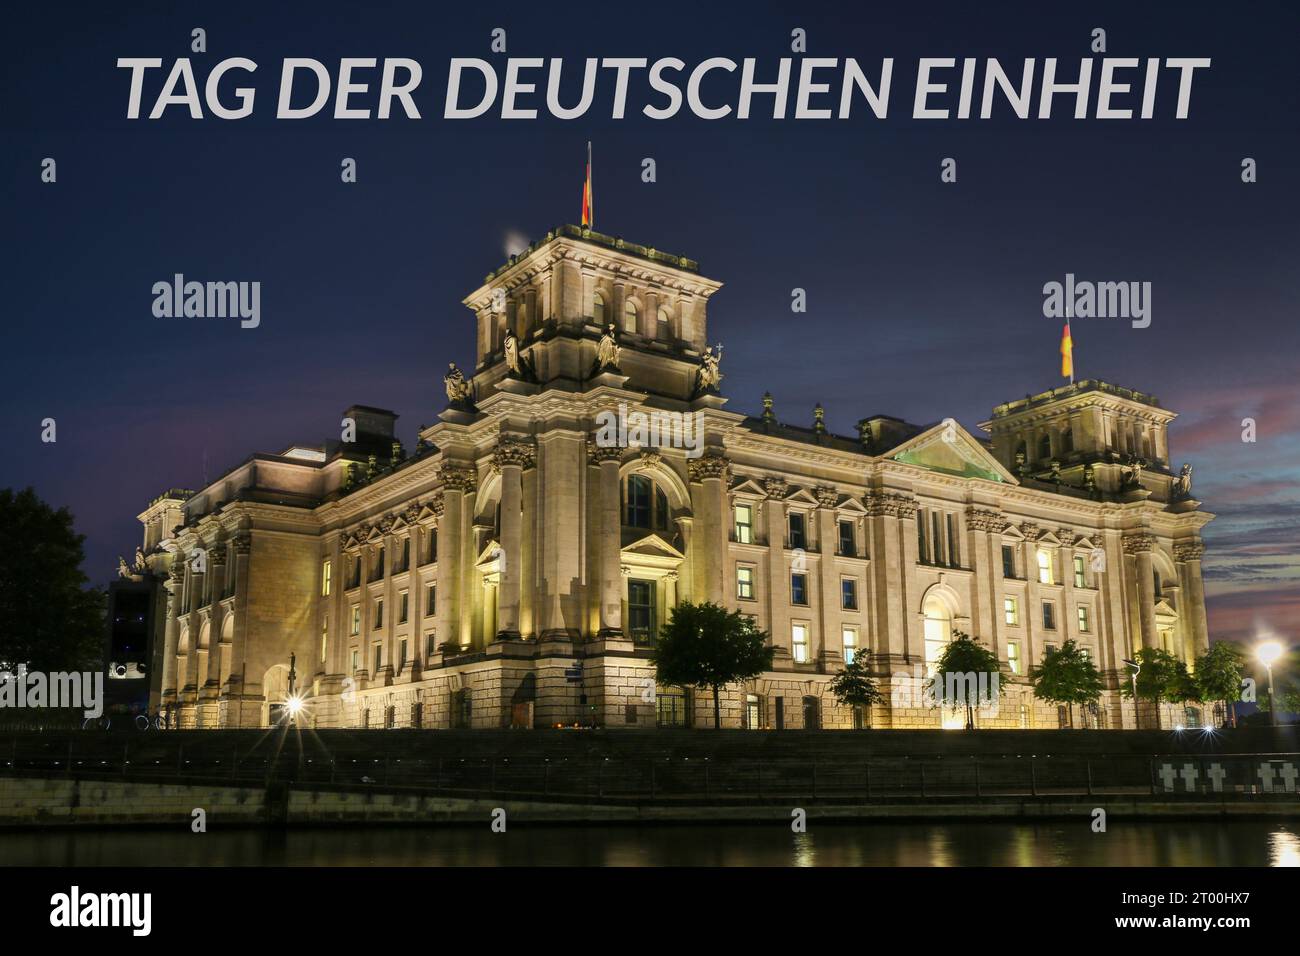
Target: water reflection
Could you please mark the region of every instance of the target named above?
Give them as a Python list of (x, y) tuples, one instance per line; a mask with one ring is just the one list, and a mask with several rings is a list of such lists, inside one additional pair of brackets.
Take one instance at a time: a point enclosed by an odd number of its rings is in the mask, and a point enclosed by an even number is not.
[(191, 834), (187, 825), (177, 829), (9, 832), (0, 843), (0, 865), (96, 866), (279, 865), (302, 866), (666, 866), (1300, 866), (1300, 839), (1292, 826), (1257, 822), (1207, 823), (1182, 822), (1110, 823), (1106, 833), (1094, 833), (1087, 817), (1079, 822), (831, 825), (810, 820), (808, 833), (792, 833), (787, 822), (775, 821), (769, 826), (569, 827), (515, 828), (497, 835), (486, 828), (404, 828), (268, 830), (214, 830), (202, 835)]

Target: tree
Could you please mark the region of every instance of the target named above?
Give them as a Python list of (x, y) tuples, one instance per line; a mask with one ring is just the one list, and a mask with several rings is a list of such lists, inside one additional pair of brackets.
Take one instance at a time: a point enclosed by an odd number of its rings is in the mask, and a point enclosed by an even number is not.
[[(1001, 680), (1000, 665), (996, 654), (981, 645), (964, 632), (953, 629), (953, 638), (945, 647), (935, 666), (935, 674), (926, 680), (926, 690), (932, 690), (937, 705), (955, 708), (964, 704), (967, 717), (966, 730), (974, 729), (974, 707), (976, 703), (995, 702), (997, 690), (993, 680), (994, 674)], [(987, 678), (981, 687), (978, 678), (983, 674)]]
[(831, 679), (830, 689), (839, 704), (844, 706), (857, 707), (867, 707), (882, 702), (884, 698), (871, 674), (868, 662), (868, 654), (858, 651), (846, 666)]
[[(1195, 693), (1185, 665), (1170, 653), (1160, 648), (1142, 648), (1136, 652), (1135, 659), (1141, 667), (1136, 680), (1137, 700), (1147, 699), (1157, 706), (1162, 702), (1180, 702), (1191, 698)], [(1127, 697), (1133, 697), (1132, 681), (1121, 684), (1121, 695)]]
[(35, 672), (94, 670), (102, 665), (105, 634), (103, 591), (84, 587), (88, 581), (82, 570), (84, 537), (74, 532), (72, 515), (66, 508), (54, 509), (39, 499), (31, 488), (22, 491), (0, 490), (0, 669), (15, 669), (22, 663)]
[(697, 604), (686, 602), (673, 609), (668, 622), (662, 628), (651, 659), (656, 668), (656, 677), (661, 684), (685, 687), (689, 686), (712, 689), (715, 726), (720, 728), (720, 689), (728, 684), (751, 679), (772, 668), (773, 650), (767, 643), (768, 635), (759, 629), (749, 617), (708, 602)]
[(1042, 663), (1031, 676), (1034, 697), (1068, 707), (1070, 726), (1074, 728), (1073, 709), (1074, 704), (1084, 705), (1094, 703), (1100, 698), (1103, 687), (1101, 675), (1085, 651), (1077, 645), (1073, 639), (1067, 639), (1060, 648), (1048, 650)]
[[(1229, 703), (1241, 699), (1244, 653), (1239, 643), (1228, 641), (1218, 641), (1211, 645), (1206, 653), (1195, 661), (1194, 677), (1201, 700), (1223, 702), (1225, 717), (1229, 712)], [(1231, 711), (1235, 725), (1235, 707)]]

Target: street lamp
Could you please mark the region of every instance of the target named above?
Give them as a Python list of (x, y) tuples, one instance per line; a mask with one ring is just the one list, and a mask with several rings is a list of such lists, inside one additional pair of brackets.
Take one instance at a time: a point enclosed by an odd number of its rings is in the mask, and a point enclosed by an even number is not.
[(1129, 659), (1123, 659), (1123, 663), (1132, 668), (1131, 680), (1135, 712), (1135, 729), (1140, 729), (1139, 710), (1139, 704), (1137, 692), (1137, 678), (1142, 666), (1139, 662)]
[(1266, 641), (1256, 647), (1256, 657), (1266, 668), (1268, 676), (1268, 689), (1270, 709), (1270, 725), (1276, 727), (1277, 723), (1276, 703), (1274, 697), (1272, 666), (1283, 654), (1284, 649), (1278, 641)]

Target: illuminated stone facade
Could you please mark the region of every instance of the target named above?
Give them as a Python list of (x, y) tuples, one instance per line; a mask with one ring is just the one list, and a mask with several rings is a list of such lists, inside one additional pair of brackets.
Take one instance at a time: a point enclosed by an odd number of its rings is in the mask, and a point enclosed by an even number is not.
[[(466, 299), (477, 328), (477, 365), (462, 387), (451, 373), (448, 406), (408, 455), (393, 439), (395, 413), (357, 405), (344, 414), (356, 427), (346, 441), (255, 456), (197, 493), (164, 495), (142, 514), (148, 565), (165, 580), (167, 609), (152, 668), (152, 700), (186, 727), (266, 726), (289, 696), (292, 653), (295, 690), (308, 696), (307, 721), (319, 727), (539, 727), (579, 722), (632, 730), (685, 720), (710, 727), (712, 707), (673, 688), (656, 687), (648, 653), (656, 630), (679, 601), (716, 601), (753, 615), (775, 646), (774, 670), (724, 695), (723, 726), (776, 728), (933, 727), (961, 722), (959, 716), (907, 704), (901, 694), (957, 628), (993, 648), (1015, 678), (986, 727), (1057, 727), (1058, 708), (1032, 700), (1022, 682), (1048, 648), (1072, 637), (1091, 653), (1109, 685), (1099, 712), (1074, 715), (1078, 726), (1133, 727), (1133, 707), (1116, 693), (1135, 648), (1161, 646), (1190, 662), (1208, 646), (1200, 565), (1205, 514), (1170, 467), (1165, 429), (1173, 416), (1149, 396), (1099, 382), (1082, 382), (996, 408), (979, 439), (951, 420), (921, 427), (888, 417), (864, 419), (855, 438), (779, 422), (769, 403), (758, 418), (732, 412), (711, 377), (705, 312), (720, 284), (700, 275), (696, 262), (565, 226), (497, 270)], [(621, 412), (697, 413), (703, 429), (697, 447), (611, 447), (597, 438), (602, 415)], [(892, 701), (863, 714), (835, 704), (827, 685), (851, 651), (866, 652)]]

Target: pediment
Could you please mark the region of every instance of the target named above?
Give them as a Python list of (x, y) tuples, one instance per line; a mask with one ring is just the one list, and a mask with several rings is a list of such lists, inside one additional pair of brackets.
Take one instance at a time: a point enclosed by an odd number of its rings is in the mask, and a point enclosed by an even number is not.
[(891, 456), (893, 460), (950, 475), (1016, 484), (1016, 480), (983, 446), (979, 441), (955, 421), (948, 419), (919, 434), (896, 448)]
[(491, 569), (498, 561), (502, 555), (502, 548), (498, 540), (493, 539), (488, 541), (484, 548), (479, 553), (475, 566), (481, 570)]
[(816, 497), (806, 488), (799, 487), (794, 489), (788, 493), (785, 499), (788, 502), (792, 502), (805, 503), (814, 507), (819, 503)]
[(751, 494), (757, 497), (765, 497), (766, 492), (762, 485), (754, 478), (746, 477), (741, 479), (729, 489), (732, 494)]
[(624, 546), (621, 550), (622, 554), (634, 556), (647, 557), (670, 558), (676, 560), (684, 559), (684, 554), (657, 533), (651, 533)]

